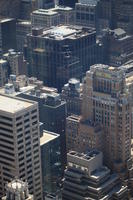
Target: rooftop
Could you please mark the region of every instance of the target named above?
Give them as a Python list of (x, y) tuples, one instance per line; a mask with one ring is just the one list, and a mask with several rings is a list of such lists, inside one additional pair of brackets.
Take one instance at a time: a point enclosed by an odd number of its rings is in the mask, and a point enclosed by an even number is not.
[(49, 38), (55, 40), (55, 39), (58, 40), (62, 40), (67, 38), (71, 39), (75, 39), (83, 37), (88, 35), (93, 34), (95, 33), (95, 29), (91, 28), (84, 28), (80, 26), (74, 25), (76, 26), (68, 25), (59, 25), (57, 26), (51, 27), (47, 29), (45, 29), (37, 34), (36, 36), (45, 38)]
[(44, 130), (43, 135), (40, 139), (40, 146), (41, 146), (59, 137), (59, 135), (55, 133)]
[(0, 64), (8, 63), (6, 62), (8, 61), (1, 59), (0, 59)]
[(5, 95), (0, 95), (0, 111), (7, 112), (13, 114), (20, 111), (24, 109), (26, 109), (30, 107), (34, 104), (34, 102), (22, 99), (17, 98), (13, 98)]
[(27, 184), (18, 179), (16, 179), (7, 184), (7, 187), (12, 189), (15, 190), (23, 190), (27, 185)]
[(0, 23), (6, 23), (4, 22), (12, 21), (14, 19), (12, 18), (8, 18), (1, 16), (0, 17)]

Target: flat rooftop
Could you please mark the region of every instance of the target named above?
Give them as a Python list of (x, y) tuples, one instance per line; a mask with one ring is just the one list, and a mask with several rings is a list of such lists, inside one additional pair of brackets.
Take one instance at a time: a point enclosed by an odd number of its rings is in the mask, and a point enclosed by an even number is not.
[(8, 61), (1, 59), (0, 59), (0, 64), (8, 63), (6, 62)]
[(55, 35), (59, 35), (64, 37), (65, 36), (73, 34), (77, 32), (76, 29), (73, 29), (67, 26), (57, 26), (59, 27), (55, 27), (51, 30), (51, 34)]
[(71, 39), (75, 39), (90, 35), (95, 33), (95, 29), (93, 28), (83, 28), (85, 27), (74, 25), (76, 26), (68, 25), (60, 25), (52, 27), (51, 27), (46, 30), (44, 29), (42, 33), (37, 36), (44, 38), (49, 38), (55, 40), (63, 40), (67, 38)]
[(44, 130), (43, 133), (43, 135), (40, 139), (40, 146), (41, 146), (59, 137), (59, 135), (55, 133), (47, 131)]
[(1, 16), (0, 17), (0, 23), (6, 23), (4, 22), (12, 21), (14, 19), (12, 18), (8, 18)]
[(30, 107), (35, 103), (31, 101), (31, 102), (27, 100), (17, 98), (13, 98), (8, 96), (2, 95), (0, 95), (0, 111), (8, 112), (12, 114), (13, 114), (20, 111), (24, 109), (26, 109)]

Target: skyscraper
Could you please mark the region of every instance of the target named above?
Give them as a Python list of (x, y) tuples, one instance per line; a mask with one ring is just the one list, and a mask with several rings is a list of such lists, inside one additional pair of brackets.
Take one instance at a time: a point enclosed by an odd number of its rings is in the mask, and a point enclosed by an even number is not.
[(133, 7), (133, 1), (131, 0), (118, 0), (116, 1), (114, 0), (114, 7), (113, 5), (114, 13), (113, 12), (115, 27), (124, 29), (128, 34), (132, 34), (133, 32), (133, 25), (132, 27), (133, 21), (133, 11), (132, 13)]
[(104, 152), (105, 152), (104, 157), (107, 162), (111, 167), (122, 175), (127, 174), (123, 170), (131, 167), (131, 104), (130, 93), (126, 89), (125, 78), (125, 74), (124, 70), (118, 68), (110, 67), (106, 65), (93, 65), (90, 69), (86, 74), (85, 80), (83, 85), (83, 105), (82, 116), (84, 121), (88, 119), (96, 123), (102, 125), (104, 133), (104, 145), (105, 143)]
[(96, 47), (96, 33), (94, 29), (85, 28), (74, 26), (76, 27), (65, 25), (58, 26), (52, 27), (47, 30), (39, 29), (34, 29), (30, 35), (28, 35), (27, 40), (28, 40), (27, 47), (28, 56), (27, 59), (29, 63), (30, 67), (30, 76), (34, 76), (38, 78), (43, 81), (45, 85), (52, 87), (57, 87), (60, 91), (64, 84), (68, 82), (69, 79), (73, 77), (77, 78), (81, 78), (83, 72), (85, 73), (93, 63), (97, 62)]
[(0, 57), (4, 52), (5, 54), (8, 50), (9, 49), (13, 48), (16, 49), (16, 23), (15, 19), (9, 18), (0, 17)]
[(42, 200), (42, 192), (41, 169), (40, 146), (39, 121), (38, 114), (38, 103), (30, 101), (11, 97), (2, 95), (0, 95), (0, 131), (1, 129), (0, 136), (0, 172), (1, 176), (0, 181), (0, 197), (2, 197), (5, 192), (5, 184), (15, 177), (19, 177), (18, 178), (28, 182), (29, 188), (30, 193), (33, 194), (36, 200)]
[(18, 0), (12, 0), (14, 1), (10, 0), (8, 0), (4, 1), (6, 0), (1, 0), (0, 3), (0, 15), (6, 16), (9, 17), (13, 17), (15, 18), (19, 16), (20, 6), (20, 2), (22, 1)]

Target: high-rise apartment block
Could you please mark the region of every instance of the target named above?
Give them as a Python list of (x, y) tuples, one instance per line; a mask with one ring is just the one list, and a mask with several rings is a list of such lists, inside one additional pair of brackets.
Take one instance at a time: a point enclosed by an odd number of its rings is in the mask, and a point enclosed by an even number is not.
[(67, 114), (70, 115), (72, 114), (79, 115), (81, 114), (82, 96), (82, 85), (78, 79), (73, 78), (69, 80), (67, 84), (66, 83), (62, 89), (61, 98), (67, 102)]
[(64, 84), (68, 82), (69, 79), (73, 77), (78, 78), (82, 77), (82, 72), (84, 72), (89, 68), (91, 64), (96, 62), (97, 58), (96, 53), (96, 34), (95, 30), (87, 28), (67, 26), (62, 25), (60, 26), (53, 27), (46, 30), (34, 29), (32, 34), (28, 35), (27, 40), (28, 40), (27, 47), (28, 57), (27, 59), (29, 63), (30, 67), (30, 75), (38, 78), (43, 81), (45, 85), (56, 87), (60, 90)]
[(6, 185), (6, 196), (1, 199), (4, 200), (19, 200), (17, 199), (22, 200), (33, 200), (33, 195), (30, 195), (29, 192), (28, 187), (28, 183), (26, 182), (24, 182), (18, 179), (14, 179)]
[(41, 169), (40, 145), (39, 121), (38, 110), (38, 103), (30, 101), (13, 97), (6, 96), (4, 95), (0, 95), (0, 131), (1, 129), (0, 138), (0, 175), (1, 173), (0, 180), (0, 196), (2, 197), (5, 192), (5, 184), (11, 181), (13, 177), (18, 177), (18, 178), (28, 182), (29, 188), (30, 193), (33, 194), (36, 200), (42, 200), (42, 192)]
[(83, 199), (90, 199), (94, 200), (97, 199), (104, 200), (108, 199), (113, 200), (115, 199), (120, 200), (127, 200), (128, 198), (128, 193), (127, 186), (122, 186), (120, 182), (120, 180), (116, 174), (111, 174), (110, 170), (105, 166), (103, 164), (102, 153), (98, 151), (94, 150), (96, 151), (92, 151), (85, 154), (72, 151), (72, 152), (68, 153), (67, 158), (67, 169), (65, 170), (64, 181), (63, 187), (62, 200), (67, 200), (74, 199), (78, 200)]

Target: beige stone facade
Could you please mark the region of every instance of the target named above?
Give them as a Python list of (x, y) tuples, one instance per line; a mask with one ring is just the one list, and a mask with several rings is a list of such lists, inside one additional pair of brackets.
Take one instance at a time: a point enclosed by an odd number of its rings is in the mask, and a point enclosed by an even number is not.
[[(74, 149), (70, 148), (70, 143), (69, 143), (71, 133), (75, 131), (67, 126), (66, 137), (69, 138), (67, 143), (70, 149), (74, 150), (77, 148), (80, 152), (92, 148), (96, 148), (102, 150), (104, 154), (104, 160), (109, 167), (114, 170), (119, 172), (122, 177), (127, 175), (126, 170), (132, 167), (131, 156), (131, 137), (132, 125), (131, 127), (132, 119), (131, 98), (129, 90), (127, 90), (125, 73), (123, 69), (111, 67), (104, 65), (93, 65), (90, 69), (86, 74), (83, 85), (83, 96), (82, 113), (80, 122), (78, 122), (78, 129), (75, 137), (76, 147), (74, 145)], [(73, 120), (71, 118), (71, 124), (69, 119), (67, 119), (67, 125), (73, 124)], [(95, 128), (99, 126), (99, 128)]]

